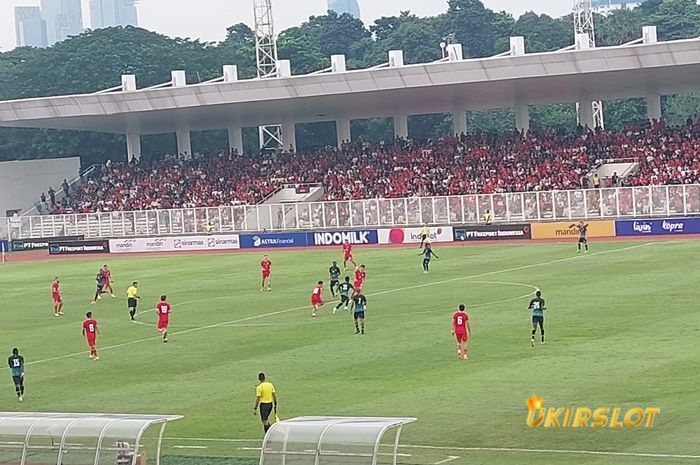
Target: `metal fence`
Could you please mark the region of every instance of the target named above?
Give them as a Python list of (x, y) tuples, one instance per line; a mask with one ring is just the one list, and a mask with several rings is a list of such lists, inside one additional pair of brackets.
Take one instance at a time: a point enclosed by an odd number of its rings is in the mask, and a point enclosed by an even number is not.
[(495, 222), (541, 221), (685, 216), (700, 215), (700, 184), (682, 185), (630, 187), (559, 191), (509, 193), (390, 199), (376, 199), (286, 204), (233, 206), (77, 214), (23, 216), (16, 220), (7, 219), (7, 226), (12, 238), (47, 237), (74, 235), (83, 235), (87, 238), (205, 234), (210, 227), (214, 233), (251, 232), (314, 229), (365, 228), (424, 225), (474, 224), (481, 221), (488, 210)]

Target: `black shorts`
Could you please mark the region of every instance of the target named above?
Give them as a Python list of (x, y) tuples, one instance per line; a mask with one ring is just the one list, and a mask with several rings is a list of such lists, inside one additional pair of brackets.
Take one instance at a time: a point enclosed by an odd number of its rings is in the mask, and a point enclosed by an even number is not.
[(580, 237), (578, 241), (579, 243), (583, 243), (586, 244), (587, 242), (587, 238), (583, 237)]
[(268, 420), (273, 409), (273, 404), (271, 403), (262, 403), (259, 405), (260, 409), (260, 413), (261, 419), (263, 422), (268, 421)]
[(543, 327), (544, 319), (544, 317), (542, 316), (532, 316), (533, 327), (539, 324), (540, 327)]
[(341, 300), (340, 304), (348, 304), (350, 300), (348, 295), (341, 295)]
[(96, 287), (97, 291), (102, 291), (104, 286), (105, 285), (97, 285)]
[(331, 280), (330, 283), (330, 289), (332, 290), (339, 286), (339, 281), (337, 280)]
[(363, 311), (359, 311), (361, 312), (354, 312), (354, 318), (357, 319), (364, 319), (365, 317), (365, 312)]
[(133, 298), (128, 298), (128, 308), (134, 308), (134, 310), (137, 306), (137, 299)]
[(12, 376), (13, 382), (15, 385), (19, 385), (23, 384), (23, 377), (21, 376)]
[(427, 240), (427, 236), (426, 234), (422, 234), (421, 236), (421, 240), (424, 241), (425, 241), (426, 238)]

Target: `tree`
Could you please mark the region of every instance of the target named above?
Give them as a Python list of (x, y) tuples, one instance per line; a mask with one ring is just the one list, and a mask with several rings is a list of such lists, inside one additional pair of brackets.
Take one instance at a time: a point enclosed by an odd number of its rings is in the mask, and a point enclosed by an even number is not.
[(552, 18), (547, 15), (538, 15), (533, 12), (526, 12), (515, 22), (512, 32), (514, 36), (523, 36), (526, 43), (526, 52), (533, 53), (551, 51), (557, 50), (565, 47), (573, 43), (573, 26), (561, 18), (557, 19)]
[(657, 25), (660, 40), (671, 40), (697, 37), (700, 33), (700, 7), (695, 0), (666, 0), (659, 5), (657, 10), (650, 18), (651, 24)]

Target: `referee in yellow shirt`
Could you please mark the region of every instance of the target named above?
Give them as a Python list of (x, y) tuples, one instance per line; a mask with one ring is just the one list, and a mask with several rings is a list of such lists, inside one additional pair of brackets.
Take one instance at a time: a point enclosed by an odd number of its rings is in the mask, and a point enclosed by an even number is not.
[(130, 315), (131, 321), (135, 320), (137, 304), (137, 300), (141, 298), (138, 294), (138, 282), (133, 282), (131, 286), (127, 289), (128, 307)]
[(270, 426), (269, 417), (273, 410), (277, 412), (277, 397), (275, 387), (271, 382), (267, 381), (264, 373), (259, 373), (258, 378), (260, 382), (256, 388), (256, 397), (253, 414), (256, 415), (258, 407), (260, 408), (260, 415), (264, 428), (265, 433), (269, 430)]

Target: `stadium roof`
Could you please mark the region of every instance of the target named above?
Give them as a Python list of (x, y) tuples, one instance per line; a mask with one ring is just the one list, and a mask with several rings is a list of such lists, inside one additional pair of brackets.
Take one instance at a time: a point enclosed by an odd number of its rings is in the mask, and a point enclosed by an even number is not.
[(40, 98), (0, 102), (0, 126), (87, 130), (116, 133), (165, 133), (180, 128), (198, 130), (292, 122), (304, 122), (441, 112), (558, 103), (681, 93), (700, 90), (700, 38), (668, 42), (485, 58), (288, 77), (261, 80), (257, 79), (130, 91)]

